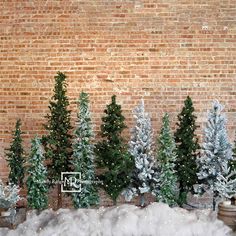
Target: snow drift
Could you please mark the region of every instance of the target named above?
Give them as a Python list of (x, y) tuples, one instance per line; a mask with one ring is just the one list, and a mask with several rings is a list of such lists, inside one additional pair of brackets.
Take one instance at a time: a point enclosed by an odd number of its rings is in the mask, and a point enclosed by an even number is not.
[(29, 212), (27, 216), (27, 220), (22, 224), (18, 226), (16, 230), (0, 229), (0, 235), (3, 236), (58, 236), (72, 236), (76, 235), (81, 236), (193, 236), (224, 236), (231, 235), (231, 230), (220, 221), (216, 219), (216, 216), (209, 210), (197, 210), (192, 212), (179, 208), (169, 208), (168, 205), (160, 203), (154, 203), (143, 209), (132, 205), (123, 205), (115, 207), (107, 208), (102, 207), (98, 209), (81, 209), (77, 210), (63, 209), (56, 211), (50, 209), (43, 211), (40, 215), (36, 215), (34, 211)]

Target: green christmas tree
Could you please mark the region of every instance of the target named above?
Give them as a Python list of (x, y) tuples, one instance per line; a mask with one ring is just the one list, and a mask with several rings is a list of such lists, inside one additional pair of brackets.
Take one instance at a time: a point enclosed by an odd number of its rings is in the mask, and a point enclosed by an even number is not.
[(37, 209), (43, 209), (47, 207), (48, 203), (48, 199), (47, 195), (48, 191), (46, 180), (47, 182), (47, 173), (46, 169), (44, 165), (44, 160), (43, 151), (40, 140), (37, 136), (31, 141), (31, 151), (29, 156), (28, 163), (29, 166), (27, 171), (28, 175), (27, 180), (26, 182), (28, 191), (27, 195), (28, 205), (30, 208)]
[(187, 193), (193, 190), (193, 185), (198, 183), (197, 172), (197, 166), (196, 159), (198, 155), (198, 150), (200, 149), (197, 138), (195, 132), (197, 127), (195, 123), (197, 117), (192, 113), (194, 113), (194, 109), (192, 101), (189, 95), (184, 102), (184, 106), (181, 112), (178, 116), (177, 129), (175, 135), (175, 140), (177, 147), (177, 153), (176, 168), (179, 181), (179, 204), (181, 205), (187, 202)]
[(157, 155), (158, 176), (158, 183), (156, 187), (153, 192), (154, 192), (158, 201), (166, 203), (171, 206), (176, 205), (177, 197), (176, 199), (177, 191), (177, 178), (175, 169), (176, 153), (176, 147), (173, 135), (171, 133), (168, 114), (165, 114), (163, 118), (163, 123), (159, 137), (157, 141), (158, 150)]
[[(71, 134), (69, 133), (71, 129), (70, 120), (70, 110), (68, 110), (69, 103), (68, 99), (66, 95), (67, 90), (66, 77), (64, 73), (58, 72), (57, 76), (55, 76), (55, 80), (54, 95), (53, 95), (49, 105), (50, 113), (46, 115), (47, 123), (44, 127), (48, 131), (48, 135), (43, 137), (42, 142), (45, 148), (46, 154), (45, 152), (46, 159), (48, 159), (50, 163), (48, 165), (48, 176), (51, 181), (61, 181), (61, 172), (65, 172), (70, 171), (70, 160), (72, 153)], [(58, 190), (58, 202), (57, 207), (61, 209), (62, 203), (61, 186), (58, 182), (57, 186)]]
[(22, 137), (23, 132), (21, 130), (21, 121), (19, 118), (16, 123), (15, 130), (13, 133), (13, 140), (11, 145), (6, 154), (8, 163), (9, 168), (10, 166), (9, 181), (10, 183), (21, 187), (23, 186), (24, 172), (24, 152), (22, 142), (23, 142)]
[(116, 103), (116, 97), (117, 96), (113, 95), (111, 104), (108, 105), (106, 110), (104, 111), (106, 115), (102, 119), (103, 123), (101, 126), (101, 135), (103, 138), (103, 140), (97, 143), (96, 148), (97, 163), (98, 167), (102, 169), (103, 173), (99, 175), (99, 179), (103, 182), (102, 186), (107, 193), (112, 199), (115, 205), (118, 197), (122, 190), (126, 188), (129, 184), (130, 180), (130, 173), (132, 172), (134, 165), (131, 155), (127, 152), (127, 146), (124, 141), (121, 135), (122, 131), (127, 127), (124, 122), (125, 118), (122, 114), (121, 106)]
[(77, 128), (75, 132), (75, 139), (73, 145), (73, 151), (72, 162), (75, 172), (79, 172), (81, 174), (81, 178), (85, 183), (81, 182), (81, 191), (77, 193), (72, 194), (72, 198), (75, 208), (87, 208), (93, 205), (98, 204), (99, 198), (97, 190), (94, 184), (95, 180), (94, 151), (94, 146), (92, 143), (92, 139), (94, 136), (92, 129), (92, 125), (90, 116), (89, 105), (89, 99), (87, 93), (81, 92), (79, 100), (79, 112), (77, 116), (78, 118), (78, 124)]

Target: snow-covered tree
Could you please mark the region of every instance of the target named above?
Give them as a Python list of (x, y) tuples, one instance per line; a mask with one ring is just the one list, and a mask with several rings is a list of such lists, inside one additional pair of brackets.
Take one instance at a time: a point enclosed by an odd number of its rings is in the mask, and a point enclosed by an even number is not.
[(213, 107), (208, 114), (208, 119), (204, 133), (204, 141), (202, 147), (202, 156), (198, 160), (198, 164), (199, 168), (198, 177), (202, 184), (205, 190), (210, 189), (213, 193), (213, 209), (215, 209), (216, 199), (222, 195), (217, 190), (217, 183), (221, 175), (225, 177), (225, 171), (228, 167), (229, 162), (232, 158), (232, 147), (228, 139), (226, 127), (226, 119), (224, 114), (222, 114), (223, 106), (217, 101), (213, 101)]
[(158, 146), (157, 155), (157, 163), (159, 174), (158, 179), (158, 183), (152, 192), (155, 194), (157, 201), (166, 203), (171, 206), (176, 205), (177, 197), (177, 177), (175, 169), (176, 151), (176, 147), (175, 143), (174, 138), (171, 132), (168, 113), (166, 113), (163, 118), (163, 123), (159, 137), (157, 141), (157, 148)]
[(72, 196), (73, 203), (75, 208), (86, 208), (98, 204), (99, 198), (97, 190), (94, 184), (95, 179), (94, 152), (94, 146), (91, 141), (94, 135), (92, 129), (92, 125), (90, 116), (89, 105), (89, 99), (87, 93), (81, 92), (79, 99), (79, 112), (77, 116), (78, 118), (78, 123), (77, 127), (75, 131), (75, 139), (73, 145), (73, 150), (72, 163), (75, 172), (80, 172), (82, 181), (83, 179), (87, 183), (81, 183), (81, 191), (78, 193), (73, 193)]
[(37, 136), (31, 141), (31, 151), (29, 156), (28, 163), (29, 166), (27, 170), (28, 175), (27, 180), (26, 182), (28, 191), (27, 193), (27, 197), (28, 205), (30, 208), (37, 209), (43, 209), (47, 207), (48, 203), (48, 198), (47, 193), (48, 195), (47, 178), (47, 171), (45, 166), (44, 165), (44, 158), (43, 151), (40, 140)]
[(220, 198), (224, 198), (229, 199), (234, 196), (235, 196), (236, 190), (236, 172), (231, 170), (230, 167), (224, 167), (223, 165), (223, 173), (217, 175), (217, 180), (215, 186), (215, 188)]
[(1, 179), (0, 180), (0, 208), (4, 208), (7, 209), (15, 206), (16, 203), (21, 199), (19, 195), (19, 191), (20, 191), (19, 187), (17, 185), (13, 185), (11, 184), (5, 185)]
[(129, 201), (135, 196), (141, 196), (141, 203), (142, 207), (145, 204), (144, 193), (151, 192), (151, 185), (153, 181), (154, 171), (153, 143), (153, 135), (150, 116), (147, 112), (145, 112), (144, 100), (142, 99), (140, 104), (134, 110), (134, 117), (136, 121), (135, 127), (132, 130), (131, 140), (129, 143), (129, 152), (134, 157), (135, 167), (132, 175), (131, 182), (130, 186), (123, 192), (126, 200)]

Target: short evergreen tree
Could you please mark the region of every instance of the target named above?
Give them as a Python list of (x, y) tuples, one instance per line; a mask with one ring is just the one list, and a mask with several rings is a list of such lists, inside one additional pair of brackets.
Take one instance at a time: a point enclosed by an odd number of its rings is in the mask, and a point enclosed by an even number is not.
[(16, 204), (21, 198), (19, 194), (20, 190), (18, 186), (16, 185), (11, 184), (5, 185), (1, 179), (0, 180), (0, 208), (4, 208), (6, 209), (10, 208), (14, 208)]
[(176, 151), (176, 147), (173, 135), (171, 133), (168, 114), (166, 113), (163, 118), (163, 123), (159, 137), (157, 141), (157, 148), (158, 146), (157, 155), (157, 163), (159, 172), (159, 176), (157, 188), (153, 191), (155, 194), (158, 201), (166, 203), (171, 206), (176, 205), (177, 199), (177, 178), (175, 169)]
[(193, 192), (193, 188), (194, 184), (198, 183), (197, 172), (197, 165), (196, 160), (199, 154), (200, 147), (198, 143), (198, 139), (195, 133), (197, 127), (195, 123), (196, 121), (196, 116), (192, 113), (194, 113), (194, 109), (192, 101), (189, 95), (184, 102), (184, 106), (181, 112), (178, 116), (177, 129), (174, 135), (177, 148), (176, 168), (179, 184), (179, 198), (178, 203), (181, 205), (187, 202), (187, 194), (189, 191)]
[(127, 150), (127, 146), (124, 141), (121, 135), (122, 131), (127, 127), (124, 122), (125, 118), (122, 114), (121, 106), (116, 103), (116, 97), (117, 96), (113, 95), (111, 104), (107, 105), (107, 109), (104, 111), (106, 115), (102, 119), (103, 123), (101, 126), (101, 135), (103, 140), (97, 143), (96, 146), (97, 165), (101, 169), (103, 173), (98, 176), (99, 180), (103, 182), (102, 186), (107, 193), (112, 199), (115, 205), (118, 197), (122, 190), (126, 188), (129, 184), (130, 180), (130, 173), (133, 168), (133, 162), (131, 157)]
[(89, 105), (89, 99), (87, 93), (81, 92), (79, 100), (79, 112), (77, 116), (78, 118), (78, 125), (75, 132), (75, 139), (73, 145), (73, 151), (72, 162), (75, 172), (79, 172), (81, 175), (81, 179), (87, 183), (81, 183), (81, 191), (78, 193), (73, 193), (72, 196), (73, 203), (75, 208), (87, 208), (91, 206), (99, 203), (99, 198), (97, 190), (95, 184), (95, 177), (94, 154), (94, 146), (92, 143), (92, 139), (94, 136), (92, 129), (92, 125), (90, 116)]
[(222, 114), (223, 106), (217, 101), (213, 102), (213, 107), (208, 114), (208, 119), (204, 133), (204, 141), (202, 147), (203, 151), (202, 156), (198, 159), (198, 163), (199, 167), (198, 177), (201, 181), (204, 190), (209, 189), (213, 192), (213, 208), (215, 211), (216, 199), (221, 195), (216, 187), (219, 180), (219, 175), (226, 176), (225, 170), (227, 170), (230, 160), (232, 160), (232, 147), (228, 139), (226, 127), (226, 117)]
[(132, 129), (132, 133), (131, 140), (129, 143), (129, 151), (134, 159), (135, 167), (132, 176), (130, 185), (123, 193), (127, 201), (129, 201), (135, 196), (141, 196), (141, 206), (144, 206), (145, 202), (144, 193), (151, 192), (151, 183), (153, 182), (154, 168), (153, 143), (153, 135), (150, 116), (147, 112), (145, 112), (144, 100), (142, 98), (140, 105), (137, 106), (134, 111), (134, 117), (136, 121), (135, 127)]
[(236, 172), (234, 171), (229, 167), (227, 167), (223, 166), (222, 174), (218, 174), (217, 177), (217, 179), (215, 189), (219, 198), (224, 199), (229, 199), (235, 196), (236, 188)]
[(47, 173), (46, 168), (44, 165), (44, 158), (43, 151), (40, 140), (37, 136), (31, 141), (31, 149), (28, 161), (28, 167), (27, 171), (28, 175), (26, 183), (28, 191), (27, 196), (28, 205), (30, 208), (37, 209), (43, 209), (47, 207), (48, 203), (48, 199), (47, 192), (48, 194), (47, 179)]
[(15, 126), (15, 130), (13, 133), (13, 140), (11, 145), (6, 154), (8, 163), (9, 168), (10, 166), (9, 181), (10, 183), (21, 187), (23, 186), (24, 174), (24, 161), (25, 163), (24, 156), (24, 151), (22, 143), (23, 142), (22, 137), (23, 132), (21, 130), (21, 121), (22, 120), (18, 119)]
[[(50, 113), (46, 115), (47, 122), (44, 126), (47, 131), (48, 131), (48, 135), (43, 137), (42, 142), (46, 151), (45, 156), (49, 161), (48, 168), (48, 176), (51, 181), (61, 181), (61, 172), (70, 171), (70, 160), (72, 152), (71, 135), (69, 132), (71, 128), (70, 121), (70, 110), (68, 110), (69, 103), (68, 99), (66, 95), (67, 89), (66, 78), (65, 74), (59, 72), (55, 77), (54, 95), (53, 95), (49, 105)], [(61, 188), (60, 184), (57, 184), (58, 190), (58, 208), (62, 207), (62, 201)]]

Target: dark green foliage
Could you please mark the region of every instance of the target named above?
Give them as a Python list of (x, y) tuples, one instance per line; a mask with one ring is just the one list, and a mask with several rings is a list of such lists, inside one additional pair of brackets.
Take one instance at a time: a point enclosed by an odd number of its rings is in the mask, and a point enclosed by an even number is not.
[[(46, 159), (49, 161), (48, 166), (48, 177), (53, 185), (53, 182), (61, 179), (61, 172), (71, 171), (70, 164), (70, 160), (72, 153), (72, 145), (71, 141), (72, 135), (69, 133), (71, 128), (70, 121), (70, 112), (72, 111), (68, 110), (69, 101), (66, 95), (67, 90), (66, 77), (64, 73), (58, 72), (57, 76), (55, 76), (55, 81), (54, 94), (51, 99), (49, 107), (50, 113), (46, 115), (47, 123), (44, 127), (48, 131), (48, 135), (44, 136), (42, 139), (42, 143), (44, 146), (46, 152), (45, 155)], [(58, 208), (62, 207), (61, 206), (61, 189), (58, 183)]]
[(232, 149), (233, 155), (232, 154), (233, 159), (231, 160), (229, 160), (229, 165), (230, 169), (236, 171), (236, 139), (234, 142), (234, 148)]
[(40, 140), (38, 137), (34, 137), (36, 138), (32, 139), (31, 150), (30, 155), (28, 160), (29, 166), (27, 171), (28, 175), (26, 183), (27, 184), (28, 194), (27, 192), (28, 207), (35, 209), (43, 209), (47, 207), (48, 203), (48, 199), (47, 195), (48, 191), (46, 180), (47, 182), (47, 172), (43, 162), (44, 162), (43, 150), (41, 146)]
[(24, 152), (22, 144), (22, 137), (21, 137), (23, 133), (21, 130), (21, 121), (19, 118), (16, 123), (15, 130), (13, 133), (13, 140), (11, 145), (9, 149), (7, 149), (7, 153), (6, 153), (8, 164), (8, 165), (10, 168), (9, 178), (9, 182), (12, 184), (18, 185), (22, 187), (23, 186), (24, 172), (24, 165), (23, 167), (24, 161), (25, 161), (23, 156), (24, 154)]
[(197, 117), (192, 113), (194, 113), (194, 109), (192, 101), (190, 97), (188, 96), (184, 103), (184, 107), (178, 117), (177, 129), (175, 135), (175, 139), (177, 147), (177, 151), (176, 168), (177, 173), (179, 182), (179, 188), (180, 192), (179, 199), (180, 200), (179, 204), (181, 205), (186, 202), (186, 197), (188, 192), (193, 190), (193, 185), (198, 183), (197, 172), (197, 168), (196, 159), (198, 155), (198, 151), (200, 148), (198, 142), (198, 140), (196, 136), (195, 131), (197, 127), (195, 123)]
[(87, 93), (81, 92), (79, 100), (79, 113), (77, 114), (78, 120), (78, 125), (75, 131), (75, 138), (73, 144), (73, 150), (72, 163), (75, 172), (79, 172), (83, 181), (88, 183), (81, 183), (81, 191), (77, 193), (73, 193), (72, 196), (73, 203), (75, 208), (87, 208), (93, 205), (97, 205), (99, 202), (99, 198), (96, 186), (95, 185), (95, 177), (94, 154), (94, 145), (92, 144), (92, 140), (94, 136), (92, 129), (92, 125), (90, 116), (89, 105), (89, 99)]
[(103, 173), (97, 177), (103, 182), (102, 186), (107, 193), (112, 199), (115, 204), (117, 199), (122, 190), (128, 186), (130, 181), (130, 174), (133, 168), (134, 164), (131, 156), (127, 150), (127, 146), (121, 136), (122, 131), (127, 127), (124, 122), (125, 118), (122, 114), (121, 106), (116, 103), (116, 97), (117, 96), (113, 95), (111, 104), (107, 105), (107, 109), (104, 111), (106, 115), (102, 119), (103, 123), (101, 126), (101, 135), (103, 138), (103, 140), (97, 143), (95, 151), (97, 158), (97, 163), (98, 167), (102, 169)]
[(69, 165), (70, 167), (71, 147), (71, 134), (69, 134), (70, 129), (72, 128), (70, 124), (70, 113), (71, 113), (68, 109), (69, 103), (68, 99), (66, 95), (66, 77), (64, 73), (58, 72), (57, 76), (55, 76), (55, 80), (54, 95), (53, 95), (49, 105), (50, 113), (46, 115), (47, 123), (44, 127), (48, 131), (48, 135), (43, 137), (42, 141), (45, 148), (46, 154), (46, 158), (50, 160), (50, 164), (48, 166), (48, 171), (49, 177), (55, 180), (60, 180), (61, 176), (61, 172), (70, 170)]

